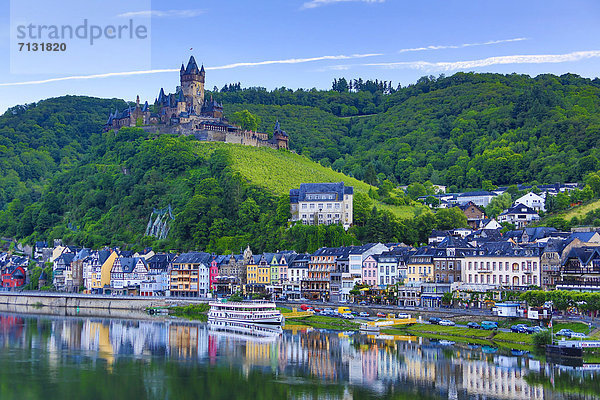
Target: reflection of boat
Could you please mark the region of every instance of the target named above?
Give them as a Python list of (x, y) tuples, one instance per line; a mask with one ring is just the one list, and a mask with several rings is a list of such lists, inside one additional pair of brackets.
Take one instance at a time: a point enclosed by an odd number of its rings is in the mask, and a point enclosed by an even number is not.
[(275, 303), (269, 302), (228, 302), (224, 303), (216, 302), (211, 302), (208, 317), (208, 321), (218, 321), (241, 322), (259, 324), (270, 324), (281, 325), (284, 321), (280, 311), (276, 309)]
[(264, 325), (241, 322), (216, 320), (209, 320), (208, 325), (211, 331), (227, 332), (228, 333), (227, 337), (237, 338), (246, 340), (251, 339), (265, 339), (268, 341), (273, 341), (281, 335), (283, 331), (282, 327), (278, 325)]
[(379, 326), (371, 325), (367, 323), (362, 323), (360, 326), (359, 330), (361, 333), (372, 334), (377, 334), (381, 331), (380, 330)]
[(453, 341), (445, 340), (441, 340), (438, 342), (440, 345), (447, 346), (453, 345), (456, 343)]
[(482, 346), (482, 351), (485, 353), (491, 354), (492, 353), (496, 353), (498, 350), (498, 348), (493, 347), (489, 346), (485, 345), (487, 346)]
[(511, 349), (511, 354), (515, 356), (522, 356), (530, 352), (523, 350)]

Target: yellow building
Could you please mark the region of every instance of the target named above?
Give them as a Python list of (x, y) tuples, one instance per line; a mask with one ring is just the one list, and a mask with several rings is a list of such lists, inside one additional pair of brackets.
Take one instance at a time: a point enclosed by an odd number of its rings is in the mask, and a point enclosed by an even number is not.
[[(247, 266), (247, 286), (265, 286), (271, 284), (271, 266), (264, 255), (255, 255), (251, 257)], [(249, 289), (253, 292), (255, 290)]]
[(113, 265), (116, 260), (118, 256), (117, 251), (113, 251), (110, 255), (102, 265), (99, 273), (93, 270), (92, 274), (91, 289), (101, 289), (105, 286), (110, 286), (110, 273), (112, 269)]
[(424, 247), (419, 249), (415, 254), (411, 255), (407, 264), (407, 282), (434, 282), (434, 262), (433, 264), (434, 249), (429, 247)]

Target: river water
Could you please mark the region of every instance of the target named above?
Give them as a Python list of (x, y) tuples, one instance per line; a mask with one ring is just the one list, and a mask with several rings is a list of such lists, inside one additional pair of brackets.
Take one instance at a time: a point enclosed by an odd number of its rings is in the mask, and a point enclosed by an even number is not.
[(531, 355), (492, 347), (430, 340), (414, 337), (370, 337), (360, 334), (321, 331), (308, 328), (286, 329), (282, 332), (260, 331), (250, 332), (238, 327), (210, 327), (206, 324), (163, 319), (124, 319), (0, 313), (0, 399), (107, 399), (111, 400), (174, 399), (248, 399), (257, 400), (296, 398), (363, 399), (590, 399), (600, 396), (600, 374), (592, 364), (577, 368), (552, 365)]

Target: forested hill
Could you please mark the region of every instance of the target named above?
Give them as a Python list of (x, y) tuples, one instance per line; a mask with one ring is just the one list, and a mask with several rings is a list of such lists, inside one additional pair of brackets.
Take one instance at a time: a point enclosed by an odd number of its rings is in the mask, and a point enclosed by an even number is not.
[(285, 129), (291, 133), (291, 147), (323, 164), (373, 184), (381, 182), (386, 178), (401, 184), (431, 180), (434, 184), (445, 184), (459, 190), (482, 187), (485, 181), (497, 185), (526, 182), (550, 183), (582, 180), (587, 172), (598, 170), (598, 141), (600, 137), (600, 79), (591, 80), (569, 74), (561, 76), (541, 75), (534, 78), (524, 75), (458, 73), (449, 77), (425, 77), (409, 87), (393, 89), (376, 85), (361, 85), (358, 91), (349, 91), (348, 85), (328, 91), (279, 89), (270, 92), (259, 88), (242, 89), (239, 85), (230, 85), (212, 95), (225, 104), (226, 115), (246, 108), (261, 118), (260, 130), (269, 130), (278, 118)]
[[(447, 229), (465, 224), (458, 216), (446, 211), (434, 215), (394, 189), (394, 185), (429, 181), (450, 186), (450, 190), (529, 182), (545, 183), (584, 180), (586, 173), (599, 169), (597, 143), (600, 132), (600, 81), (569, 75), (558, 77), (459, 73), (450, 77), (422, 78), (413, 86), (393, 88), (389, 82), (336, 80), (335, 91), (242, 89), (238, 84), (207, 94), (224, 103), (227, 116), (246, 109), (260, 118), (259, 130), (271, 132), (277, 118), (290, 136), (291, 149), (309, 158), (286, 152), (220, 144), (198, 143), (190, 138), (148, 135), (135, 128), (122, 129), (117, 135), (100, 131), (110, 111), (127, 106), (123, 100), (67, 96), (9, 109), (0, 119), (0, 236), (32, 240), (62, 238), (72, 243), (94, 247), (106, 245), (151, 245), (158, 249), (198, 249), (214, 251), (237, 250), (249, 243), (258, 251), (282, 249), (313, 250), (319, 246), (371, 241), (402, 241), (413, 244), (425, 241), (432, 228)], [(344, 181), (356, 187), (355, 225), (348, 233), (339, 228), (296, 227), (286, 230), (289, 213), (285, 192), (312, 178), (321, 181)], [(142, 236), (152, 208), (173, 207), (176, 217), (169, 240), (159, 241)]]

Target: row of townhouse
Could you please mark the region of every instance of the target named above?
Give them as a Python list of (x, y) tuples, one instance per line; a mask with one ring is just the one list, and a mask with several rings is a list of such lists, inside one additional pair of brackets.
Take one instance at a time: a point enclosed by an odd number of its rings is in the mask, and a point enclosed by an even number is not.
[(4, 290), (11, 290), (25, 285), (27, 281), (27, 272), (30, 261), (29, 257), (23, 256), (13, 255), (3, 252), (0, 255), (0, 287)]
[(155, 254), (152, 250), (136, 253), (114, 249), (92, 250), (63, 246), (53, 249), (53, 285), (59, 290), (70, 291), (83, 290), (89, 293), (138, 294), (143, 296), (164, 295), (187, 297), (202, 297), (209, 294), (226, 295), (238, 292), (249, 294), (259, 293), (281, 298), (332, 301), (347, 301), (352, 299), (351, 291), (359, 284), (378, 290), (394, 290), (405, 304), (423, 304), (423, 293), (435, 305), (445, 292), (455, 288), (473, 291), (500, 290), (525, 290), (531, 287), (595, 290), (600, 284), (600, 237), (599, 232), (560, 232), (553, 228), (540, 227), (502, 233), (497, 229), (434, 231), (428, 245), (417, 248), (395, 243), (380, 243), (319, 249), (311, 254), (299, 254), (293, 251), (280, 251), (253, 255), (249, 247), (242, 254), (220, 255), (202, 252), (191, 252), (179, 254), (163, 253)]

